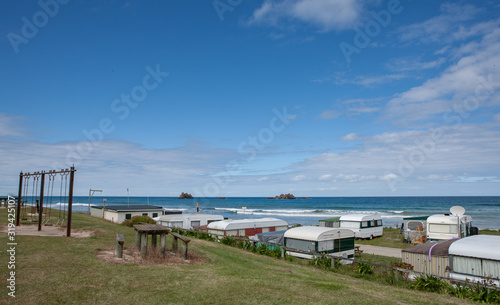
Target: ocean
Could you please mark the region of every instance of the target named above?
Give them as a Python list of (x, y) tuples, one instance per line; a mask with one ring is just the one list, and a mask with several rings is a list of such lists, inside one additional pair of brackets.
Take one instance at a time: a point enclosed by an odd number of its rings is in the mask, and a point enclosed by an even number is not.
[[(308, 199), (268, 199), (261, 197), (229, 197), (225, 199), (208, 198), (180, 199), (173, 197), (110, 197), (96, 196), (91, 198), (91, 205), (103, 205), (103, 198), (107, 199), (106, 205), (139, 204), (149, 204), (163, 207), (170, 210), (180, 210), (184, 213), (196, 213), (197, 201), (200, 206), (200, 213), (221, 215), (233, 219), (275, 217), (286, 221), (290, 224), (317, 225), (319, 220), (353, 213), (372, 214), (382, 215), (384, 226), (390, 226), (401, 225), (403, 217), (420, 216), (448, 213), (451, 207), (457, 205), (464, 207), (467, 215), (472, 215), (473, 225), (482, 229), (487, 228), (500, 229), (500, 197), (361, 197), (312, 197)], [(89, 208), (89, 198), (85, 196), (75, 196), (73, 202), (73, 211), (85, 213)], [(52, 208), (58, 208), (58, 204), (53, 204)]]

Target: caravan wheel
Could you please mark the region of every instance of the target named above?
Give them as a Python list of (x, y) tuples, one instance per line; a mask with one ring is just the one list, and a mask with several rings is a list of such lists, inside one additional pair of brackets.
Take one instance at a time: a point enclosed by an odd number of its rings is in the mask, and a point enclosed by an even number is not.
[(369, 239), (372, 240), (373, 239), (373, 235), (370, 235)]

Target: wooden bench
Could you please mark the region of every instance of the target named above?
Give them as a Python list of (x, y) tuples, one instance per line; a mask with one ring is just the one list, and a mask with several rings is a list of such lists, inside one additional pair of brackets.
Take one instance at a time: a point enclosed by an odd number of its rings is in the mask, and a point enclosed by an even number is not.
[(123, 247), (125, 240), (124, 235), (122, 234), (117, 233), (116, 244), (116, 254), (118, 258), (122, 258), (123, 254)]
[(361, 254), (363, 253), (363, 250), (360, 250), (360, 246), (355, 246), (354, 251), (355, 249), (355, 254), (358, 253), (361, 258)]
[(178, 239), (179, 239), (183, 242), (182, 247), (182, 257), (186, 260), (187, 260), (188, 244), (190, 241), (190, 239), (176, 233), (171, 233), (172, 237), (173, 235), (172, 252), (176, 254), (177, 254), (178, 248)]

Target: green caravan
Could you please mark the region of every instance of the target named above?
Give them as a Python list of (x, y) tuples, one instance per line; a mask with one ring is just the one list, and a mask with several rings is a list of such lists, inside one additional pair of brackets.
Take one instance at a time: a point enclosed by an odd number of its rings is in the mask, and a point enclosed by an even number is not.
[[(343, 257), (354, 258), (354, 233), (350, 230), (346, 229), (310, 226), (303, 226), (287, 230), (284, 235), (284, 243), (286, 248), (288, 248), (287, 254), (293, 256), (307, 259), (311, 259), (315, 257), (314, 253), (324, 254), (336, 257)], [(312, 253), (303, 253), (305, 252), (314, 252)]]

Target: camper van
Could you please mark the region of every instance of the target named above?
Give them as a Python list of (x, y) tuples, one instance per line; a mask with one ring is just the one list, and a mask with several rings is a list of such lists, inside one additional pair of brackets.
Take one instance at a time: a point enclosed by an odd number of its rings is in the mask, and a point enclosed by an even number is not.
[(477, 282), (482, 282), (486, 280), (495, 285), (500, 286), (500, 236), (477, 235), (464, 238), (454, 241), (449, 248), (450, 266), (451, 270), (449, 276), (451, 279), (462, 280), (469, 280)]
[(202, 214), (176, 214), (172, 215), (164, 215), (153, 219), (158, 222), (158, 224), (173, 228), (175, 227), (179, 228), (188, 229), (193, 229), (193, 227), (205, 226), (213, 222), (218, 221), (224, 220), (224, 217), (222, 215)]
[(464, 215), (465, 209), (459, 206), (455, 206), (450, 209), (450, 214), (440, 214), (429, 216), (427, 220), (427, 241), (435, 241), (466, 237), (471, 235), (472, 217), (468, 215)]
[(270, 232), (284, 230), (288, 229), (288, 224), (286, 221), (274, 218), (264, 218), (260, 219), (250, 219), (228, 220), (218, 221), (210, 223), (207, 228), (209, 234), (216, 236), (253, 236), (260, 233)]
[(383, 235), (383, 227), (381, 215), (352, 214), (340, 217), (340, 228), (349, 229), (353, 231), (355, 235), (355, 238), (370, 239)]
[(297, 227), (287, 230), (284, 235), (284, 241), (285, 247), (292, 249), (296, 249), (296, 251), (291, 250), (287, 251), (288, 255), (309, 259), (315, 258), (313, 254), (303, 253), (304, 252), (311, 252), (327, 254), (332, 256), (353, 258), (354, 256), (354, 233), (350, 230), (346, 229), (322, 227), (310, 226), (303, 226), (301, 227)]

